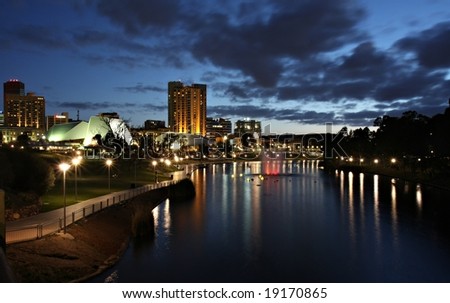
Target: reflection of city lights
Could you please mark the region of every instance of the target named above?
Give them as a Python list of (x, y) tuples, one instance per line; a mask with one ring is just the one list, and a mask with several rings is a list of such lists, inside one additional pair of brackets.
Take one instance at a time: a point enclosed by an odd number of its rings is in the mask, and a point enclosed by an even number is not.
[(422, 192), (421, 187), (422, 186), (418, 185), (416, 187), (416, 202), (419, 209), (420, 211), (422, 207)]

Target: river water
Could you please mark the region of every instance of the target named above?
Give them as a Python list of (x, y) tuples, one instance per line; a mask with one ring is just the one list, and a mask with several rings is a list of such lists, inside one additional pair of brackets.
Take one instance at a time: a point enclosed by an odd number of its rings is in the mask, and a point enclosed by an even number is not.
[(321, 169), (318, 161), (268, 161), (209, 165), (194, 171), (191, 176), (196, 188), (196, 196), (193, 200), (172, 202), (167, 200), (154, 209), (155, 238), (131, 242), (123, 257), (115, 266), (91, 281), (102, 282), (109, 276), (120, 282), (354, 282), (450, 282), (450, 192), (376, 175), (339, 172), (329, 173)]

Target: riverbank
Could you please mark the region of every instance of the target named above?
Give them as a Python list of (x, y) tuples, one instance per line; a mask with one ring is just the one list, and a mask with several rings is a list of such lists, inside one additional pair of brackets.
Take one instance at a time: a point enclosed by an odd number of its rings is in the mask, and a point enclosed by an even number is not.
[(164, 188), (145, 193), (136, 197), (130, 202), (113, 206), (88, 217), (84, 220), (68, 226), (66, 234), (55, 234), (36, 240), (8, 245), (6, 251), (6, 257), (14, 275), (14, 282), (81, 282), (100, 273), (117, 262), (128, 246), (132, 233), (133, 203), (146, 203), (152, 209), (167, 197), (169, 191)]
[(441, 165), (438, 170), (431, 167), (412, 168), (400, 165), (392, 165), (388, 166), (363, 164), (363, 165), (337, 161), (324, 161), (324, 168), (329, 171), (340, 170), (347, 171), (351, 171), (354, 173), (363, 173), (376, 174), (394, 178), (398, 178), (407, 181), (418, 183), (425, 185), (434, 187), (445, 190), (450, 190), (450, 170), (447, 166)]

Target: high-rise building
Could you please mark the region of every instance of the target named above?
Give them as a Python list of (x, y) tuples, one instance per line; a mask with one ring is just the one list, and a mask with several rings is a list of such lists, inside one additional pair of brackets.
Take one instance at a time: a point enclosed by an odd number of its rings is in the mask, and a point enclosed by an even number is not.
[(33, 93), (27, 93), (25, 96), (25, 86), (22, 82), (15, 80), (10, 80), (4, 83), (4, 126), (9, 127), (25, 127), (41, 129), (45, 129), (45, 98), (41, 96), (37, 96)]
[(206, 124), (207, 133), (208, 137), (223, 137), (231, 133), (232, 133), (232, 124), (230, 120), (221, 118), (217, 118), (207, 117), (207, 126)]
[(10, 79), (10, 80), (4, 83), (4, 96), (7, 95), (19, 95), (24, 96), (25, 94), (25, 87), (24, 83), (16, 79)]
[(153, 130), (164, 129), (165, 127), (165, 121), (155, 120), (146, 120), (144, 123), (144, 129), (147, 130)]
[(193, 84), (190, 86), (185, 86), (181, 81), (173, 81), (168, 83), (168, 124), (170, 130), (175, 132), (206, 135), (206, 117), (207, 95), (207, 86), (204, 84)]
[(46, 127), (47, 132), (53, 125), (58, 124), (64, 124), (69, 123), (70, 119), (69, 118), (69, 113), (67, 112), (63, 112), (60, 114), (56, 114), (52, 116), (47, 116), (46, 121), (47, 124)]
[(236, 136), (242, 136), (245, 134), (252, 134), (256, 133), (261, 136), (261, 123), (260, 121), (245, 119), (247, 120), (240, 120), (236, 121), (234, 132)]

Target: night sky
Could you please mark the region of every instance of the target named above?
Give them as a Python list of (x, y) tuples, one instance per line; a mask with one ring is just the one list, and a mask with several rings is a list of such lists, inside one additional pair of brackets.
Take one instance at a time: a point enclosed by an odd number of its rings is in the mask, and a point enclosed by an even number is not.
[(182, 0), (87, 0), (83, 1), (37, 0), (2, 0), (0, 15), (0, 73), (2, 82), (16, 78), (25, 83), (27, 89), (47, 98), (47, 115), (68, 111), (73, 119), (79, 109), (81, 120), (105, 111), (116, 111), (133, 126), (141, 126), (146, 119), (167, 120), (167, 81), (180, 80), (186, 84), (203, 83), (208, 85), (208, 116), (230, 118), (233, 122), (238, 119), (249, 118), (261, 120), (263, 126), (270, 125), (272, 132), (306, 133), (315, 131), (324, 132), (326, 122), (334, 123), (336, 132), (345, 125), (351, 128), (372, 125), (375, 118), (382, 115), (398, 116), (408, 109), (430, 116), (443, 112), (450, 96), (450, 0), (298, 0)]

